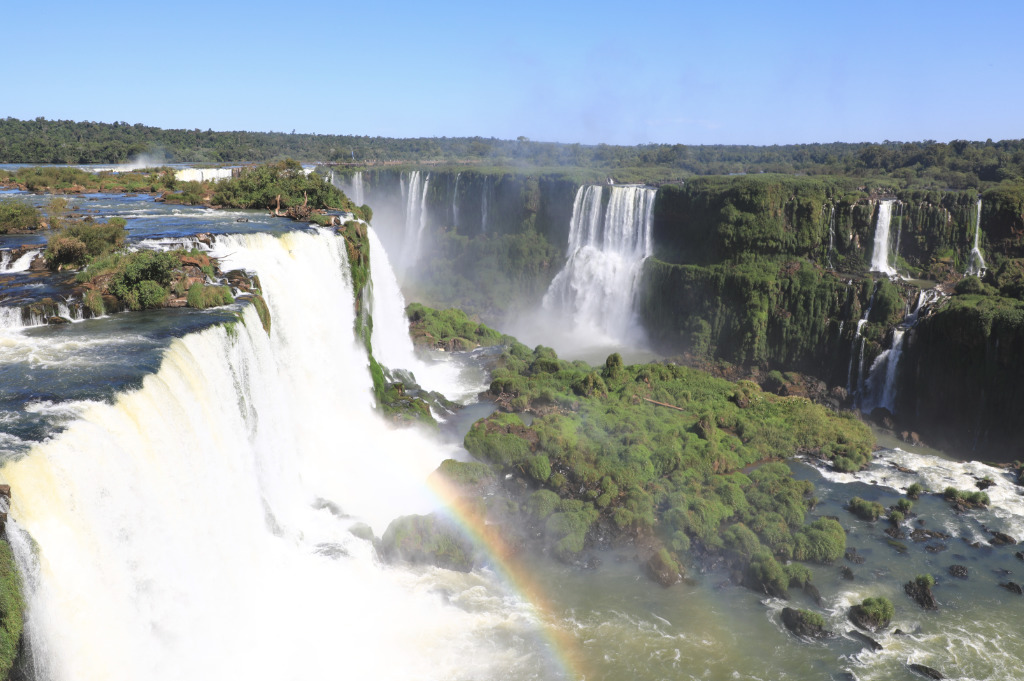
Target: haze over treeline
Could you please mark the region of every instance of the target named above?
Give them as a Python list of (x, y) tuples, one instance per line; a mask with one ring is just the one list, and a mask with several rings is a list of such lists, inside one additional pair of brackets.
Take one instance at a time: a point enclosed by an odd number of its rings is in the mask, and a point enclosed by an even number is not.
[(984, 184), (1024, 178), (1024, 140), (879, 142), (800, 144), (774, 146), (653, 144), (631, 146), (570, 144), (534, 141), (521, 137), (515, 140), (475, 137), (399, 138), (264, 132), (163, 129), (142, 124), (81, 122), (45, 119), (23, 120), (8, 117), (0, 120), (0, 163), (122, 163), (144, 156), (152, 162), (237, 163), (292, 158), (308, 161), (366, 164), (389, 163), (443, 163), (648, 170), (641, 174), (652, 180), (689, 175), (767, 172), (857, 176), (884, 175), (909, 181), (920, 180), (951, 188), (977, 187)]

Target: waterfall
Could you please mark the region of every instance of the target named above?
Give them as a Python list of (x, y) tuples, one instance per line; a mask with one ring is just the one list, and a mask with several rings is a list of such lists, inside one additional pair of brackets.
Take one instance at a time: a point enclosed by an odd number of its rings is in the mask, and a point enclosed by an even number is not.
[(452, 226), (458, 233), (458, 207), (457, 203), (458, 199), (458, 193), (459, 183), (461, 176), (461, 172), (457, 173), (452, 198), (452, 219), (453, 221)]
[(603, 207), (604, 187), (591, 185), (578, 189), (574, 202), (569, 234), (566, 265), (554, 278), (543, 300), (544, 309), (561, 320), (568, 319), (573, 335), (624, 342), (644, 342), (635, 310), (635, 299), (644, 260), (651, 254), (651, 235), (656, 189), (639, 186), (610, 186), (607, 202)]
[(488, 215), (488, 196), (491, 189), (491, 182), (490, 177), (485, 177), (482, 194), (481, 209), (481, 233), (487, 233)]
[[(0, 469), (0, 478), (15, 490), (7, 529), (27, 585), (29, 642), (39, 679), (117, 681), (239, 678), (260, 679), (348, 677), (380, 679), (503, 678), (518, 640), (536, 635), (528, 614), (511, 614), (491, 587), (486, 574), (463, 578), (378, 564), (371, 544), (351, 534), (356, 522), (367, 522), (379, 535), (393, 516), (436, 507), (422, 482), (446, 454), (418, 430), (392, 430), (372, 411), (366, 353), (353, 338), (354, 311), (343, 240), (325, 231), (283, 235), (219, 236), (214, 247), (224, 267), (257, 270), (273, 319), (272, 334), (265, 333), (252, 306), (246, 307), (241, 324), (211, 327), (173, 341), (164, 353), (159, 371), (111, 403), (92, 402), (65, 431)], [(497, 606), (454, 604), (472, 584)]]
[(830, 208), (829, 227), (829, 244), (827, 260), (829, 269), (833, 269), (832, 256), (834, 251), (835, 227), (835, 205), (831, 204)]
[(361, 206), (365, 204), (365, 195), (363, 181), (363, 175), (362, 171), (357, 171), (352, 174), (350, 198), (357, 206)]
[(401, 369), (409, 372), (420, 386), (426, 390), (437, 391), (457, 401), (471, 400), (488, 386), (462, 380), (457, 366), (449, 361), (443, 361), (444, 355), (435, 362), (428, 362), (418, 357), (409, 334), (409, 324), (405, 312), (405, 301), (385, 250), (374, 230), (370, 227), (369, 231), (372, 290), (371, 305), (373, 324), (371, 343), (375, 357), (379, 363), (391, 370)]
[(41, 253), (41, 249), (29, 249), (17, 258), (13, 258), (13, 252), (9, 250), (0, 251), (0, 273), (16, 273), (28, 271), (33, 260)]
[(869, 411), (878, 407), (887, 409), (890, 413), (895, 414), (895, 402), (897, 391), (897, 372), (902, 353), (906, 332), (916, 325), (922, 310), (941, 295), (934, 289), (923, 289), (919, 293), (915, 306), (893, 330), (893, 339), (891, 347), (878, 355), (869, 370), (866, 389), (861, 399), (861, 411)]
[(878, 213), (870, 269), (875, 272), (880, 272), (888, 276), (896, 275), (896, 270), (889, 263), (891, 250), (890, 241), (890, 226), (892, 210), (895, 200), (884, 200), (879, 202)]
[(410, 171), (406, 180), (406, 173), (402, 173), (401, 182), (402, 199), (404, 206), (404, 227), (402, 252), (399, 258), (401, 270), (406, 271), (415, 265), (419, 259), (423, 233), (425, 229), (427, 220), (426, 207), (426, 198), (430, 180), (429, 173), (424, 178), (421, 171)]
[(981, 277), (985, 274), (986, 264), (979, 247), (979, 241), (982, 201), (979, 197), (977, 202), (976, 211), (976, 226), (974, 238), (973, 247), (970, 253), (968, 267), (965, 274)]
[(848, 379), (847, 390), (848, 394), (853, 392), (853, 369), (855, 352), (854, 348), (859, 340), (858, 386), (858, 395), (863, 392), (863, 369), (864, 339), (862, 336), (862, 328), (868, 319), (872, 308), (877, 285), (873, 289), (866, 309), (862, 317), (857, 323), (854, 337), (851, 343), (851, 348), (850, 361), (848, 371)]

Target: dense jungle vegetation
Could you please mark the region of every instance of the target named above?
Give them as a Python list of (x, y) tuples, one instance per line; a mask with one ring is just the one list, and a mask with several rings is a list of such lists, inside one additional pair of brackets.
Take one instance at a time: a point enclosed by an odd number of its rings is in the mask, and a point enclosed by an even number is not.
[(641, 175), (650, 181), (676, 179), (691, 175), (773, 172), (790, 174), (893, 177), (909, 184), (917, 183), (955, 189), (979, 187), (1009, 179), (1024, 178), (1024, 140), (985, 141), (840, 143), (762, 146), (658, 144), (630, 146), (568, 144), (532, 141), (524, 137), (513, 140), (473, 137), (395, 139), (381, 137), (263, 132), (162, 129), (141, 124), (56, 121), (39, 118), (27, 121), (0, 118), (0, 163), (122, 163), (145, 155), (155, 164), (170, 162), (229, 163), (256, 162), (294, 158), (310, 161), (368, 164), (395, 162), (420, 163), (451, 162), (522, 166), (596, 168)]

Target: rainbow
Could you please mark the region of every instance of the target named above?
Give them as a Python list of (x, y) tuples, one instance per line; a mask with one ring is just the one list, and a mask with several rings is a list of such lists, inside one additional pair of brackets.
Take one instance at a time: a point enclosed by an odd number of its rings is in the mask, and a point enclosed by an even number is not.
[(541, 626), (541, 633), (547, 643), (554, 664), (560, 673), (554, 677), (571, 681), (583, 681), (588, 678), (586, 657), (575, 634), (559, 623), (560, 617), (548, 594), (548, 590), (517, 557), (517, 551), (510, 545), (497, 526), (488, 524), (482, 509), (473, 496), (449, 482), (436, 471), (427, 481), (428, 487), (443, 505), (449, 515), (471, 539), (489, 557), (489, 565), (503, 582), (536, 609)]

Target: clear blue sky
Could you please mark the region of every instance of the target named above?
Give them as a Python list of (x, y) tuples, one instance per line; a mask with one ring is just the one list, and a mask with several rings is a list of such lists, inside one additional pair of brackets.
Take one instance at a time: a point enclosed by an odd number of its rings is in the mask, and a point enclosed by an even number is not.
[(1, 13), (8, 28), (0, 52), (0, 116), (138, 123), (162, 127), (394, 136), (474, 136), (590, 143), (774, 144), (843, 141), (1001, 139), (1024, 137), (1024, 2), (1003, 1), (703, 2), (649, 0), (644, 2), (520, 2), (293, 1), (66, 2), (6, 3)]

